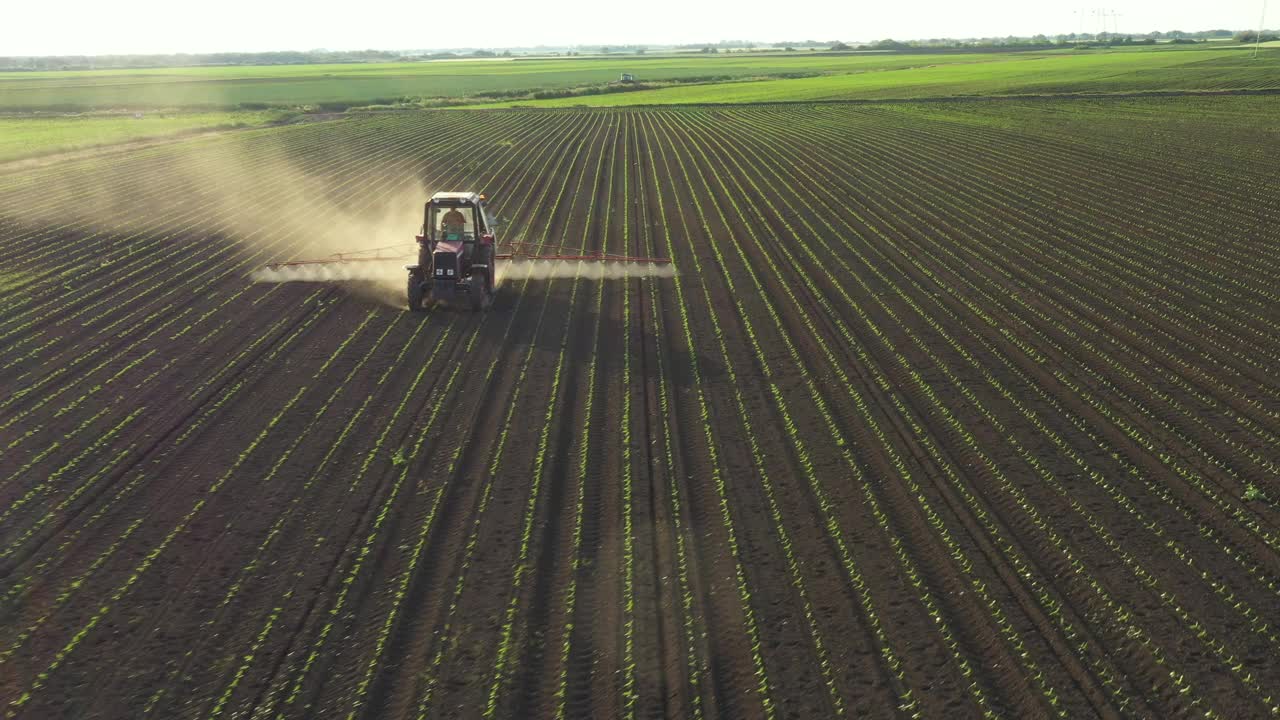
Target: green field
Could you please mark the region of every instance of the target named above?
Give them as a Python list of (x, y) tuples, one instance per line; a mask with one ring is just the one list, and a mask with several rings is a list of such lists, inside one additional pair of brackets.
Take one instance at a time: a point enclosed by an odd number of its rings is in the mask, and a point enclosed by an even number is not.
[[(405, 102), (433, 104), (466, 100), (532, 102), (516, 96), (578, 88), (597, 92), (624, 72), (634, 73), (641, 83), (690, 83), (655, 89), (535, 101), (547, 105), (582, 104), (598, 105), (776, 101), (1034, 93), (1256, 88), (1280, 85), (1280, 52), (1268, 48), (1255, 62), (1251, 49), (1196, 46), (1158, 46), (1109, 50), (978, 53), (866, 54), (792, 53), (472, 60), (374, 64), (205, 67), (160, 69), (0, 73), (0, 112), (168, 109), (257, 109), (267, 107), (327, 109)], [(706, 80), (753, 82), (711, 85)]]
[[(1276, 718), (1280, 662), (1280, 174), (1275, 173), (1280, 93), (1259, 94), (1021, 98), (356, 113), (0, 169), (0, 612), (0, 703), (9, 718), (743, 718)], [(438, 245), (417, 265), (424, 200), (442, 189), (486, 192), (492, 246)], [(413, 301), (428, 276), (433, 289), (494, 297), (487, 311)], [(274, 264), (381, 248), (329, 264)], [(556, 259), (640, 255), (645, 264)]]
[[(1252, 48), (1217, 44), (1093, 50), (966, 53), (866, 53), (784, 52), (475, 60), (325, 65), (199, 67), (164, 69), (0, 73), (0, 161), (203, 129), (263, 124), (289, 113), (399, 106), (465, 105), (470, 107), (553, 106), (598, 106), (910, 99), (947, 97), (1280, 89), (1280, 48), (1264, 48), (1254, 60)], [(623, 71), (637, 75), (640, 86), (611, 85)]]
[(278, 111), (246, 112), (141, 113), (140, 117), (130, 114), (71, 116), (20, 116), (0, 117), (0, 162), (21, 158), (204, 130), (239, 128), (260, 125), (279, 119), (282, 114)]
[(544, 106), (737, 103), (1005, 95), (1263, 89), (1280, 89), (1280, 51), (1264, 50), (1255, 61), (1245, 49), (1195, 49), (1191, 50), (1080, 52), (967, 56), (964, 62), (918, 64), (894, 69), (878, 68), (829, 74), (817, 77), (669, 87), (638, 92), (501, 103), (488, 106), (534, 105)]
[(796, 52), (761, 55), (673, 56), (639, 56), (526, 60), (483, 60), (400, 63), (247, 67), (243, 66), (132, 70), (0, 73), (0, 110), (83, 110), (157, 108), (233, 108), (247, 104), (296, 107), (321, 104), (364, 105), (405, 99), (455, 98), (487, 94), (559, 89), (615, 81), (623, 71), (635, 74), (642, 81), (665, 81), (707, 77), (745, 78), (798, 73), (836, 73), (970, 62), (984, 58), (978, 54), (902, 55), (876, 53), (854, 55)]

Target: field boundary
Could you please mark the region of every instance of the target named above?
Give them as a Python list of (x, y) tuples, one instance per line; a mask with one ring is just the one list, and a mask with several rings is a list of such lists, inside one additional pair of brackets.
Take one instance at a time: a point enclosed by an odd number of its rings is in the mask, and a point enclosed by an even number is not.
[(901, 98), (845, 98), (837, 99), (678, 103), (653, 103), (611, 106), (565, 105), (555, 106), (521, 105), (500, 108), (469, 106), (453, 106), (427, 109), (442, 110), (518, 110), (522, 111), (547, 110), (572, 110), (623, 111), (631, 109), (730, 108), (766, 107), (788, 107), (812, 105), (878, 105), (953, 102), (1014, 101), (1020, 100), (1131, 99), (1181, 97), (1267, 96), (1280, 95), (1280, 88), (1260, 89), (1135, 91), (1111, 93), (1047, 93), (1004, 95), (956, 95)]

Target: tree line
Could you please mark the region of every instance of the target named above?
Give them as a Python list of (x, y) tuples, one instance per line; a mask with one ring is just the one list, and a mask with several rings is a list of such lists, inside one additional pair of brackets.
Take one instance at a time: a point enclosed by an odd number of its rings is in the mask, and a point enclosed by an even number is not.
[(196, 54), (154, 54), (106, 55), (20, 56), (0, 57), (0, 70), (17, 71), (110, 69), (235, 65), (286, 65), (336, 63), (387, 62), (401, 59), (401, 53), (373, 50), (351, 51), (316, 51), (237, 52)]

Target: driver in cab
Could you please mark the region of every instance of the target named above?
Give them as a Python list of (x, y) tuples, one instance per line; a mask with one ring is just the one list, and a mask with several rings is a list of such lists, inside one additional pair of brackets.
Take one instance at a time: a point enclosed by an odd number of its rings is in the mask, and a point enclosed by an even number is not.
[(462, 256), (464, 264), (470, 262), (473, 251), (471, 243), (465, 243), (464, 236), (466, 221), (464, 214), (456, 208), (452, 208), (442, 216), (441, 223), (442, 239), (448, 241), (464, 241)]
[(465, 227), (465, 217), (457, 208), (453, 208), (443, 215), (441, 222), (441, 229), (446, 239), (461, 239), (461, 235)]

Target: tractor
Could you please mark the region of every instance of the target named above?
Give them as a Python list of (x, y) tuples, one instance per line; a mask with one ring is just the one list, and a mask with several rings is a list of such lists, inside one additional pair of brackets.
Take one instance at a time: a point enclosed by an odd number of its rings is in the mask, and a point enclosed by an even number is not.
[[(543, 263), (547, 262), (668, 265), (671, 259), (628, 256), (584, 248), (574, 248), (546, 243), (508, 243), (499, 251), (495, 225), (485, 208), (486, 196), (473, 192), (437, 192), (426, 202), (419, 234), (415, 236), (417, 247), (417, 264), (402, 266), (408, 271), (407, 298), (409, 309), (418, 313), (436, 303), (475, 310), (487, 309), (492, 304), (497, 285), (496, 262), (514, 260), (524, 263)], [(407, 244), (340, 252), (323, 259), (302, 259), (268, 263), (261, 271), (283, 274), (290, 269), (400, 263), (415, 257)]]
[(407, 295), (410, 310), (422, 311), (433, 301), (477, 310), (487, 308), (492, 303), (496, 281), (495, 229), (484, 209), (485, 196), (471, 192), (438, 192), (424, 206), (424, 219), (420, 234), (415, 237), (418, 247), (418, 263), (404, 266), (408, 272)]

